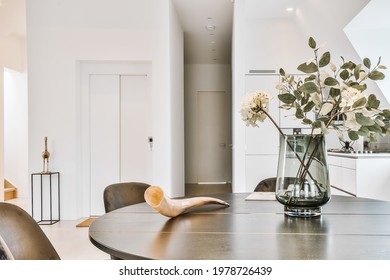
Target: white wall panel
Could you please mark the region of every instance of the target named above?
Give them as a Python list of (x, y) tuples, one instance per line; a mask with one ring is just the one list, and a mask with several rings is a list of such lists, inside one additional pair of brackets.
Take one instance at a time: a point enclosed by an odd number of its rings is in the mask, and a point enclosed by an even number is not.
[(119, 95), (119, 75), (90, 75), (90, 161), (91, 171), (90, 175), (91, 197), (91, 215), (100, 215), (104, 213), (103, 194), (104, 188), (110, 184), (119, 182), (120, 176), (119, 170), (120, 158), (119, 150), (120, 140), (120, 115), (119, 106), (120, 102)]

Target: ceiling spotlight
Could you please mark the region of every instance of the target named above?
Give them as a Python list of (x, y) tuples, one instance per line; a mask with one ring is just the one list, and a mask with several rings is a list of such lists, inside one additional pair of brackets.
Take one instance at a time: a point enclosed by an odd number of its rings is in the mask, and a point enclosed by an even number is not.
[(210, 31), (214, 31), (216, 28), (216, 26), (214, 25), (207, 25), (205, 26), (206, 30)]
[(286, 9), (287, 12), (292, 12), (294, 9), (291, 7), (287, 8)]

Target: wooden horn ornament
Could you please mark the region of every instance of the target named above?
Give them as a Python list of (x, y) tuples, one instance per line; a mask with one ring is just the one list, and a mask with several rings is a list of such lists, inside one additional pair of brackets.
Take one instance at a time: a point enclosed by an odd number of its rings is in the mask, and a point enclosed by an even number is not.
[(151, 186), (147, 188), (144, 194), (145, 201), (153, 208), (159, 212), (159, 213), (168, 217), (175, 217), (190, 209), (204, 205), (209, 204), (219, 204), (227, 207), (231, 206), (226, 202), (217, 198), (207, 197), (197, 197), (178, 199), (172, 199), (165, 196), (162, 188), (158, 186)]

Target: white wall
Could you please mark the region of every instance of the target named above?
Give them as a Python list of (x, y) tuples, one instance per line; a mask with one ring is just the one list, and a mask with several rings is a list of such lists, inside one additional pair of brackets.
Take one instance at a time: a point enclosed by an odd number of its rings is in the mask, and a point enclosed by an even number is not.
[[(181, 195), (184, 191), (184, 179), (181, 185), (182, 193), (179, 189), (182, 174), (173, 172), (173, 166), (179, 165), (184, 152), (175, 148), (174, 158), (172, 144), (175, 140), (180, 143), (180, 131), (173, 133), (174, 126), (171, 111), (173, 104), (178, 106), (173, 112), (183, 111), (180, 104), (172, 103), (172, 94), (179, 95), (180, 80), (171, 79), (170, 69), (178, 66), (180, 53), (174, 55), (169, 50), (173, 41), (176, 49), (180, 48), (180, 31), (177, 24), (171, 28), (175, 17), (171, 12), (169, 0), (115, 0), (109, 1), (97, 0), (36, 0), (27, 4), (27, 13), (29, 92), (29, 172), (39, 171), (41, 167), (42, 138), (48, 136), (52, 171), (61, 171), (61, 216), (65, 219), (74, 219), (89, 214), (82, 211), (82, 199), (78, 196), (81, 187), (80, 104), (80, 76), (79, 61), (150, 61), (152, 65), (152, 97), (154, 101), (148, 112), (153, 115), (154, 143), (153, 183), (161, 185), (169, 195)], [(180, 76), (180, 68), (175, 72)], [(175, 116), (180, 117), (180, 112)]]
[(245, 48), (246, 37), (245, 0), (236, 0), (234, 3), (233, 24), (232, 45), (232, 143), (232, 188), (233, 192), (244, 192), (245, 190), (246, 175), (245, 164), (245, 125), (238, 114), (242, 98), (244, 96), (245, 82), (246, 57)]
[(171, 1), (170, 0), (169, 12), (170, 40), (169, 44), (170, 64), (170, 71), (171, 97), (170, 108), (172, 128), (171, 129), (171, 139), (170, 143), (171, 147), (171, 159), (172, 157), (171, 174), (172, 181), (171, 190), (171, 194), (174, 196), (184, 196), (185, 171), (184, 148), (185, 145), (184, 126), (184, 46), (183, 31), (176, 12)]
[(198, 183), (198, 176), (197, 172), (198, 168), (198, 153), (196, 140), (198, 133), (198, 126), (197, 122), (198, 118), (197, 113), (197, 97), (198, 91), (224, 91), (231, 97), (231, 65), (225, 64), (185, 64), (185, 110), (186, 114), (185, 127), (186, 144), (185, 179), (186, 183)]
[[(364, 8), (344, 29), (346, 34), (359, 55), (361, 59), (368, 57), (371, 59), (373, 65), (376, 65), (379, 57), (381, 57), (381, 63), (387, 67), (390, 67), (390, 19), (388, 15), (390, 8), (390, 2), (387, 0), (371, 0)], [(383, 94), (383, 98), (380, 103), (389, 108), (390, 96), (390, 80), (388, 77), (381, 81), (377, 81), (377, 84)]]
[(27, 198), (29, 189), (28, 162), (28, 137), (27, 100), (27, 72), (23, 73), (9, 69), (6, 69), (4, 73), (4, 82), (5, 84), (4, 99), (5, 108), (4, 106), (4, 160), (5, 158), (4, 170), (5, 178), (15, 186), (18, 188), (18, 196), (20, 197)]

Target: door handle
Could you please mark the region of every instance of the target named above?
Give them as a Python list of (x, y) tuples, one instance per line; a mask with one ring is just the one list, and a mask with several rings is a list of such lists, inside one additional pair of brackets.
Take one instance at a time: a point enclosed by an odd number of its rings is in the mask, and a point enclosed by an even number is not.
[(219, 146), (222, 147), (226, 147), (226, 143), (220, 143)]

